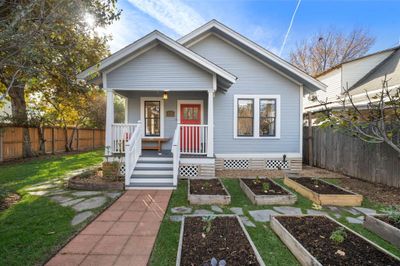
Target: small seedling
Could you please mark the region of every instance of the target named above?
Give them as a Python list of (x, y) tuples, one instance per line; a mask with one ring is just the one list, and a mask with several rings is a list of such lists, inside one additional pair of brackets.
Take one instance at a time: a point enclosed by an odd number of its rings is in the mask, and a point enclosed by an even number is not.
[(203, 230), (205, 233), (209, 233), (211, 231), (212, 223), (212, 222), (215, 218), (215, 216), (204, 216), (203, 218), (202, 216), (202, 221), (206, 222), (206, 225), (203, 226)]
[(266, 182), (262, 183), (262, 187), (265, 194), (266, 193), (270, 190), (270, 184)]
[(318, 187), (320, 182), (319, 179), (314, 179), (313, 182), (314, 182), (314, 186), (317, 187)]
[(218, 261), (214, 256), (211, 260), (210, 264), (212, 265), (210, 266), (226, 266), (226, 261), (223, 259)]
[(400, 205), (396, 206), (392, 205), (382, 210), (388, 217), (388, 219), (397, 224), (400, 224)]
[(312, 209), (319, 210), (323, 209), (322, 208), (322, 206), (316, 203), (313, 203), (312, 205)]
[(253, 181), (254, 185), (255, 183), (256, 185), (261, 183), (261, 181), (259, 177), (260, 176), (256, 176), (255, 180)]
[(334, 230), (329, 238), (337, 244), (343, 243), (347, 236), (347, 234), (344, 227), (338, 227), (335, 231)]

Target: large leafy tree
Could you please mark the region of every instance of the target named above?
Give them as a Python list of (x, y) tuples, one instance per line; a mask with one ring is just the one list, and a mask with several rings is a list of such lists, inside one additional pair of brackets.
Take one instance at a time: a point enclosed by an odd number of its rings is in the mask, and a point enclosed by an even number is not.
[[(9, 0), (0, 2), (0, 100), (8, 96), (12, 105), (12, 118), (13, 122), (24, 125), (29, 124), (26, 100), (32, 95), (51, 95), (59, 100), (77, 99), (74, 94), (80, 95), (90, 92), (90, 86), (76, 82), (75, 75), (87, 67), (96, 63), (107, 54), (106, 43), (106, 38), (97, 36), (94, 27), (108, 25), (119, 17), (120, 11), (116, 9), (116, 0)], [(29, 133), (27, 128), (24, 132), (24, 156), (31, 156)], [(87, 17), (90, 17), (94, 24), (89, 23)]]

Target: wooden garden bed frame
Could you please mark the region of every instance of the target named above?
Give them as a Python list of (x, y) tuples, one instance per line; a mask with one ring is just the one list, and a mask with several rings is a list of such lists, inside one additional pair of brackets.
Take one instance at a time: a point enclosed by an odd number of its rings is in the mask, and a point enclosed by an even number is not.
[[(195, 194), (191, 194), (190, 189), (190, 178), (188, 178), (188, 199), (191, 205), (210, 205), (214, 204), (219, 205), (229, 205), (231, 201), (231, 197), (228, 191), (225, 187), (222, 181), (218, 178), (217, 179), (220, 183), (222, 185), (223, 189), (226, 193), (226, 195), (211, 195)], [(206, 181), (211, 179), (197, 179), (196, 177), (196, 180), (202, 180)]]
[(257, 249), (255, 245), (251, 239), (244, 225), (239, 217), (240, 216), (228, 214), (220, 214), (218, 215), (183, 215), (182, 222), (181, 221), (180, 237), (179, 242), (176, 262), (176, 266), (180, 266), (181, 264), (182, 247), (183, 241), (184, 228), (185, 220), (186, 217), (207, 217), (211, 216), (216, 217), (236, 217), (245, 235), (251, 246), (256, 257), (257, 261), (260, 265), (261, 266), (265, 266), (265, 264)]
[(379, 214), (375, 215), (366, 215), (365, 217), (364, 224), (363, 222), (364, 227), (378, 235), (382, 238), (391, 243), (397, 247), (400, 248), (400, 229), (399, 229), (388, 223), (377, 218), (377, 217), (382, 216), (388, 216), (383, 214), (382, 214)]
[[(387, 255), (391, 256), (400, 261), (400, 259), (391, 253), (382, 248), (366, 238), (330, 217), (326, 215), (278, 215), (274, 216), (271, 216), (271, 221), (270, 225), (272, 229), (289, 249), (292, 253), (303, 266), (323, 266), (296, 238), (276, 219), (276, 216), (295, 217), (318, 216), (323, 216), (334, 222), (339, 226), (343, 227), (347, 230), (359, 237)], [(312, 228), (309, 229), (312, 230)]]
[(330, 183), (323, 180), (319, 178), (319, 182), (322, 182), (347, 192), (351, 194), (320, 194), (310, 189), (295, 181), (295, 178), (291, 178), (285, 177), (284, 180), (284, 184), (293, 189), (299, 193), (303, 196), (320, 205), (346, 206), (361, 206), (363, 200), (363, 196)]
[(249, 199), (250, 199), (253, 204), (258, 205), (290, 205), (294, 204), (297, 200), (297, 196), (287, 189), (279, 184), (275, 182), (270, 178), (265, 178), (268, 180), (281, 188), (289, 194), (285, 195), (259, 195), (254, 193), (249, 186), (247, 186), (245, 182), (243, 182), (241, 177), (240, 182), (240, 186), (241, 188)]

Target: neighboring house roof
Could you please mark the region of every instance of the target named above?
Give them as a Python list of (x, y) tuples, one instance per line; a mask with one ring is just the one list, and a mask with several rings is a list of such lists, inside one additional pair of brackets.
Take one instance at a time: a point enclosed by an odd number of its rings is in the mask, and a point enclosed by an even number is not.
[(326, 85), (306, 73), (298, 68), (262, 47), (224, 25), (216, 20), (212, 20), (188, 34), (179, 39), (178, 42), (186, 46), (189, 46), (206, 36), (210, 33), (214, 33), (218, 34), (254, 55), (255, 56), (277, 70), (284, 73), (292, 79), (296, 80), (298, 83), (302, 84), (312, 91), (325, 90)]
[(111, 55), (103, 60), (98, 64), (93, 66), (78, 74), (77, 79), (83, 79), (90, 78), (93, 74), (106, 71), (111, 68), (115, 67), (119, 63), (127, 59), (131, 55), (143, 50), (152, 45), (159, 43), (195, 64), (209, 72), (216, 74), (220, 78), (224, 79), (229, 86), (237, 81), (237, 77), (227, 71), (190, 50), (162, 33), (158, 31), (154, 31), (149, 34), (129, 45)]
[(370, 72), (357, 82), (350, 88), (351, 94), (355, 95), (367, 91), (377, 90), (382, 88), (382, 84), (386, 74), (386, 79), (387, 79), (389, 87), (396, 86), (400, 85), (400, 47), (398, 47), (396, 51), (370, 71)]
[(382, 50), (372, 53), (366, 55), (353, 59), (340, 63), (314, 76), (316, 78), (318, 78), (332, 71), (341, 67), (345, 64), (359, 60), (372, 56), (378, 55), (379, 54), (397, 50), (398, 48), (399, 50), (400, 46), (396, 46), (394, 47)]

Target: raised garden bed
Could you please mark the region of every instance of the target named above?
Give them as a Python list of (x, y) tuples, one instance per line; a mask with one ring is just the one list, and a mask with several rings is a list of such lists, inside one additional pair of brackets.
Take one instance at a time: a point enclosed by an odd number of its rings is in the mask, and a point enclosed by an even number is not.
[(244, 226), (238, 216), (231, 215), (191, 216), (184, 216), (181, 226), (181, 230), (176, 265), (210, 265), (213, 258), (219, 262), (224, 259), (228, 266), (260, 265), (265, 265), (255, 246), (249, 236)]
[(391, 220), (390, 220), (388, 216), (384, 214), (380, 215), (366, 215), (365, 218), (364, 223), (364, 227), (378, 235), (387, 241), (391, 243), (397, 247), (400, 248), (400, 224), (396, 223)]
[(80, 190), (123, 190), (124, 186), (123, 177), (117, 177), (112, 179), (103, 177), (101, 169), (95, 169), (93, 170), (89, 170), (72, 177), (68, 181), (68, 188)]
[(269, 178), (259, 178), (244, 179), (240, 179), (240, 184), (241, 188), (254, 205), (287, 205), (294, 204), (297, 200), (297, 196), (285, 188), (281, 186)]
[(337, 222), (328, 216), (321, 216), (302, 215), (300, 216), (273, 216), (271, 220), (271, 227), (302, 265), (373, 265), (377, 266), (384, 265), (400, 265), (400, 260), (396, 257), (362, 236)]
[(207, 205), (213, 204), (222, 205), (228, 205), (231, 201), (231, 197), (221, 181), (215, 178), (216, 179), (188, 179), (188, 199), (190, 204)]
[(292, 178), (284, 177), (284, 184), (288, 186), (305, 197), (316, 203), (320, 205), (349, 206), (361, 206), (363, 198), (363, 196), (347, 190), (335, 185), (329, 183), (323, 180), (309, 177)]

